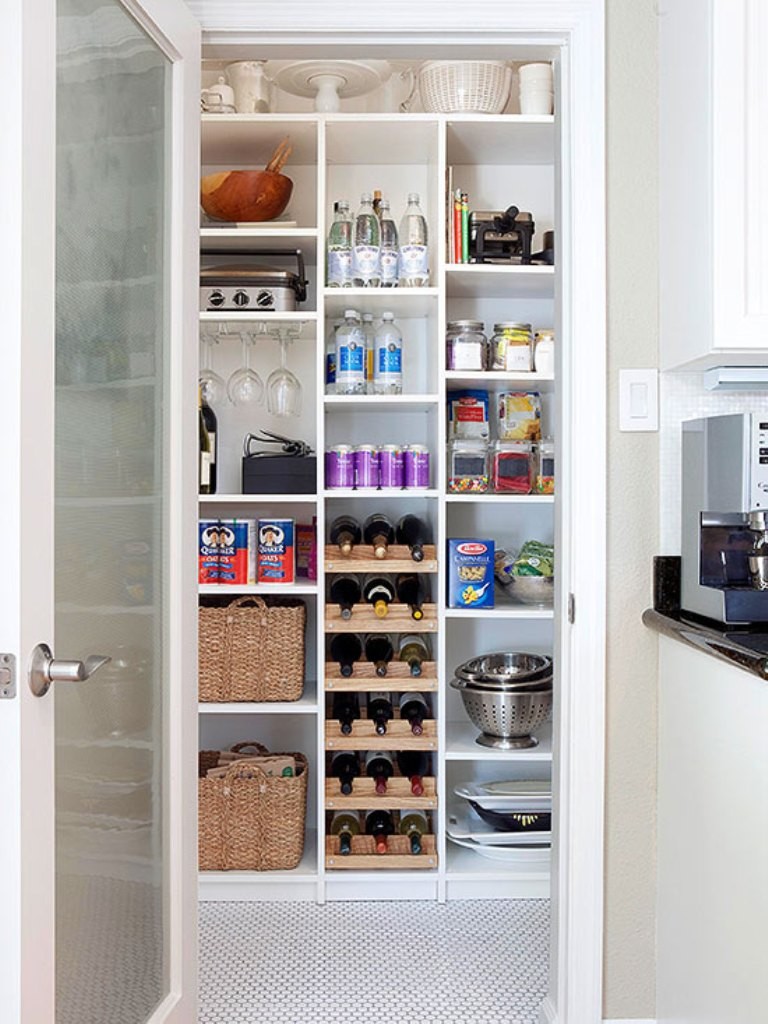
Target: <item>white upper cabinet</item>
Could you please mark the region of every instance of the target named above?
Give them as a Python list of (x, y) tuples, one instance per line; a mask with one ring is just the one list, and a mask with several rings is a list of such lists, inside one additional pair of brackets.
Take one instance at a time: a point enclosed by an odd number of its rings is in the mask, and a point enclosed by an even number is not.
[(663, 369), (762, 363), (768, 355), (768, 77), (764, 64), (768, 43), (768, 4), (763, 0), (665, 0), (660, 6), (660, 360)]

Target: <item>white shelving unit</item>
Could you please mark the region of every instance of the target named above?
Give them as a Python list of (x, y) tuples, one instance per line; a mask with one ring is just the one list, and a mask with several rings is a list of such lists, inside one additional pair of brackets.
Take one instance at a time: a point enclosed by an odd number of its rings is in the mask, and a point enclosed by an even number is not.
[[(202, 227), (201, 244), (240, 253), (254, 244), (303, 249), (311, 282), (309, 300), (300, 311), (280, 314), (201, 313), (201, 326), (209, 335), (217, 322), (228, 325), (214, 350), (214, 367), (225, 379), (239, 364), (239, 328), (302, 323), (301, 338), (290, 348), (289, 365), (304, 384), (302, 417), (289, 421), (219, 403), (220, 493), (200, 498), (201, 515), (289, 515), (304, 523), (316, 514), (319, 546), (318, 582), (299, 581), (291, 587), (200, 587), (201, 595), (280, 593), (300, 596), (308, 603), (307, 682), (304, 698), (292, 705), (200, 705), (201, 746), (210, 748), (256, 738), (272, 749), (303, 750), (311, 762), (305, 857), (293, 872), (207, 872), (200, 879), (200, 899), (233, 900), (443, 899), (541, 897), (549, 893), (549, 874), (545, 864), (515, 864), (483, 858), (446, 840), (446, 811), (456, 782), (469, 778), (548, 777), (553, 755), (552, 726), (539, 729), (537, 747), (506, 752), (479, 746), (458, 694), (449, 687), (453, 667), (474, 654), (504, 648), (551, 652), (558, 623), (554, 610), (516, 604), (500, 596), (495, 609), (466, 611), (445, 607), (445, 538), (461, 536), (490, 537), (515, 547), (527, 539), (553, 540), (556, 499), (552, 495), (450, 494), (446, 493), (446, 395), (457, 388), (541, 391), (545, 432), (553, 434), (556, 422), (556, 381), (543, 375), (445, 371), (444, 342), (446, 321), (470, 317), (484, 320), (490, 332), (496, 320), (525, 320), (540, 328), (554, 326), (557, 268), (445, 263), (445, 168), (453, 166), (455, 183), (468, 190), (475, 209), (505, 209), (511, 202), (534, 213), (537, 237), (554, 226), (557, 130), (555, 118), (413, 114), (203, 115), (202, 160), (204, 171), (262, 165), (278, 142), (288, 134), (295, 149), (286, 170), (294, 180), (294, 197), (285, 215), (298, 223), (294, 229), (271, 224), (252, 228)], [(417, 870), (335, 870), (325, 859), (326, 641), (323, 612), (327, 585), (322, 555), (328, 521), (343, 510), (362, 517), (377, 509), (395, 517), (411, 510), (431, 521), (437, 547), (438, 571), (431, 577), (437, 627), (433, 642), (438, 687), (432, 696), (435, 718), (437, 809), (433, 812), (437, 867)], [(419, 191), (430, 228), (431, 287), (418, 289), (326, 289), (323, 247), (333, 200), (348, 197), (355, 207), (362, 191), (381, 188), (398, 220), (407, 191)], [(347, 308), (394, 313), (404, 335), (405, 393), (399, 396), (340, 396), (324, 394), (324, 353), (329, 324)], [(428, 443), (433, 462), (429, 489), (397, 492), (325, 488), (322, 458), (327, 443), (383, 443), (388, 440)], [(319, 455), (316, 491), (310, 495), (238, 495), (242, 433), (257, 427), (311, 441)], [(277, 361), (277, 346), (258, 334), (252, 365), (264, 380)]]

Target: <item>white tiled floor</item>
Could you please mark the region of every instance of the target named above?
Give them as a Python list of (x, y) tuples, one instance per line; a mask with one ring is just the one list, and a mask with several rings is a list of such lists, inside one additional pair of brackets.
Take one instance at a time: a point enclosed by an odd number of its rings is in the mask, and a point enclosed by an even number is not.
[(322, 906), (306, 903), (202, 903), (200, 913), (200, 965), (201, 983), (199, 1024), (351, 1024), (364, 1018), (384, 1024), (536, 1024), (547, 985), (549, 909), (548, 900), (451, 902), (445, 905), (423, 902), (338, 903)]

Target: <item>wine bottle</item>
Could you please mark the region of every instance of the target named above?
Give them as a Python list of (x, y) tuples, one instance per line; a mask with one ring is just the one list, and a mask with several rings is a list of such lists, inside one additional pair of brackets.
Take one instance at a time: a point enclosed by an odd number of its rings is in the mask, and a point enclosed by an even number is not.
[(388, 545), (394, 542), (395, 532), (392, 522), (383, 514), (375, 513), (367, 518), (363, 525), (363, 538), (365, 542), (373, 547), (375, 557), (381, 559), (387, 557)]
[(330, 588), (330, 600), (339, 605), (341, 617), (346, 620), (351, 618), (354, 605), (361, 601), (361, 588), (358, 579), (354, 576), (336, 576), (332, 581)]
[(394, 762), (392, 753), (381, 751), (370, 751), (365, 754), (365, 768), (367, 776), (375, 779), (375, 790), (378, 795), (385, 795), (387, 790), (387, 781), (394, 773)]
[(396, 576), (395, 588), (398, 601), (409, 606), (411, 610), (411, 615), (414, 620), (419, 621), (423, 618), (423, 600), (422, 583), (419, 575), (415, 573), (406, 573)]
[(359, 523), (350, 515), (341, 515), (334, 519), (330, 528), (330, 543), (338, 546), (341, 553), (346, 556), (350, 555), (355, 545), (360, 543), (362, 539), (362, 532)]
[(423, 735), (423, 720), (431, 715), (429, 705), (422, 693), (406, 692), (401, 695), (399, 702), (399, 708), (400, 718), (408, 721), (413, 735), (418, 736)]
[(332, 718), (338, 720), (342, 734), (347, 735), (351, 734), (354, 721), (360, 718), (360, 706), (358, 694), (351, 692), (338, 692), (333, 694), (332, 709)]
[(378, 677), (382, 678), (387, 675), (388, 667), (388, 663), (392, 658), (394, 654), (393, 646), (388, 636), (381, 634), (371, 634), (366, 637), (365, 644), (365, 655), (367, 660), (375, 665), (375, 672)]
[(199, 494), (212, 494), (211, 481), (211, 472), (212, 450), (211, 441), (206, 424), (203, 409), (202, 387), (199, 390)]
[(331, 640), (330, 648), (331, 658), (339, 664), (341, 675), (346, 678), (353, 674), (354, 664), (362, 655), (362, 643), (356, 634), (349, 633), (335, 634)]
[(431, 659), (431, 653), (425, 635), (413, 634), (400, 635), (398, 647), (398, 659), (408, 664), (410, 673), (414, 678), (422, 675), (422, 663)]
[(424, 545), (430, 542), (430, 532), (424, 521), (412, 514), (405, 514), (398, 522), (396, 528), (396, 537), (397, 543), (407, 545), (410, 549), (412, 559), (417, 562), (421, 562), (424, 558)]
[(383, 810), (374, 810), (366, 812), (365, 827), (366, 833), (374, 837), (376, 845), (376, 852), (383, 855), (387, 853), (387, 842), (388, 836), (394, 834), (394, 822), (391, 812)]
[(429, 832), (429, 822), (424, 812), (419, 810), (400, 811), (398, 829), (400, 833), (409, 837), (412, 854), (417, 855), (422, 852), (422, 836)]
[(352, 847), (352, 837), (361, 833), (361, 820), (358, 812), (345, 810), (335, 812), (330, 823), (330, 834), (339, 836), (339, 854), (344, 855), (350, 855)]
[(375, 731), (377, 735), (385, 735), (387, 731), (387, 722), (393, 718), (393, 707), (392, 702), (388, 694), (383, 692), (370, 692), (367, 697), (367, 717), (375, 723)]
[(398, 751), (397, 756), (397, 766), (402, 775), (408, 778), (411, 784), (412, 795), (420, 797), (424, 794), (423, 777), (429, 774), (429, 758), (427, 752), (415, 750), (416, 751)]
[(349, 751), (339, 751), (333, 755), (330, 768), (330, 775), (339, 779), (341, 792), (345, 795), (351, 795), (353, 788), (353, 779), (358, 777), (360, 773), (360, 766), (357, 753)]
[(217, 464), (218, 448), (217, 425), (217, 418), (213, 410), (208, 404), (204, 395), (201, 389), (201, 406), (203, 418), (208, 434), (210, 442), (210, 489), (208, 493), (215, 494), (217, 490)]
[(362, 591), (364, 600), (373, 606), (376, 617), (383, 618), (387, 615), (389, 605), (395, 598), (395, 587), (386, 577), (368, 576), (364, 579)]

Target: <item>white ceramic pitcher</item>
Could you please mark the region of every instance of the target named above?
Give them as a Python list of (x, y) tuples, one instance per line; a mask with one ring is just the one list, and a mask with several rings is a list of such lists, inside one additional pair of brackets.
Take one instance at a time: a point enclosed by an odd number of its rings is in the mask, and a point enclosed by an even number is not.
[(226, 69), (228, 79), (234, 91), (236, 112), (241, 113), (269, 113), (271, 108), (271, 90), (272, 81), (266, 73), (265, 68), (266, 60), (256, 60), (254, 61), (241, 61), (228, 65)]

